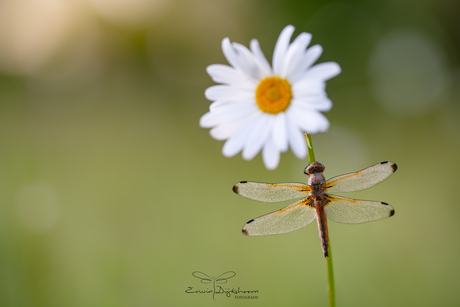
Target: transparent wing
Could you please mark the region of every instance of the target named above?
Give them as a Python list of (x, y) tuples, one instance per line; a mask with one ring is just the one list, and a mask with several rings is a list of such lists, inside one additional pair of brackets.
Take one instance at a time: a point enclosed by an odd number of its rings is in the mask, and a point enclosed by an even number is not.
[(277, 202), (299, 198), (304, 198), (308, 196), (311, 188), (307, 185), (302, 183), (279, 183), (275, 184), (254, 182), (242, 181), (233, 186), (233, 191), (238, 194), (245, 197), (255, 200), (266, 202)]
[(333, 221), (343, 223), (361, 223), (378, 220), (390, 217), (394, 215), (394, 209), (389, 205), (387, 203), (375, 201), (358, 200), (334, 196), (326, 195), (326, 199), (327, 203), (325, 207), (327, 218)]
[(382, 181), (388, 177), (397, 170), (397, 166), (394, 162), (385, 161), (362, 170), (357, 172), (338, 176), (330, 179), (326, 182), (324, 188), (327, 193), (352, 192), (366, 189)]
[(288, 233), (304, 227), (312, 222), (316, 216), (316, 212), (313, 201), (310, 196), (308, 198), (301, 200), (282, 209), (249, 221), (242, 229), (243, 234), (250, 236), (258, 236)]

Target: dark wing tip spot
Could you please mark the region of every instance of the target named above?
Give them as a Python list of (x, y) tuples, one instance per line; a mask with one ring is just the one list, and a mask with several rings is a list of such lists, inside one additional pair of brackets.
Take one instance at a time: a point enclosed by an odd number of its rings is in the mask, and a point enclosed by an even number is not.
[(395, 210), (393, 210), (395, 209), (391, 210), (390, 215), (390, 217), (394, 215), (395, 214)]
[(395, 163), (387, 161), (384, 161), (379, 164), (384, 164), (391, 163), (391, 167), (392, 167), (394, 173), (397, 169), (397, 165)]
[(383, 202), (380, 203), (383, 205), (387, 205), (388, 206), (390, 204)]
[(245, 224), (249, 224), (253, 222), (255, 220), (253, 219), (252, 219)]
[(249, 236), (249, 235), (246, 229), (243, 228), (242, 230), (242, 234), (248, 236)]
[(239, 194), (239, 186), (237, 185), (242, 184), (244, 184), (248, 182), (246, 181), (240, 181), (240, 182), (234, 185), (233, 187), (233, 191), (238, 194)]
[(392, 166), (393, 172), (395, 172), (396, 171), (398, 167), (397, 166), (394, 162)]

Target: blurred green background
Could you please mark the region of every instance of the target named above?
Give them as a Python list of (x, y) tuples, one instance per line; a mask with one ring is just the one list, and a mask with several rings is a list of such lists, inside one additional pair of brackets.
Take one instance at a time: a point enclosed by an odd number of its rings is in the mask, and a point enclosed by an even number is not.
[[(251, 38), (257, 38), (269, 59), (280, 31), (290, 23), (296, 27), (295, 35), (305, 31), (313, 34), (313, 44), (321, 44), (325, 50), (319, 62), (334, 61), (342, 65), (342, 74), (328, 82), (328, 93), (335, 106), (326, 115), (332, 124), (329, 132), (313, 136), (317, 159), (326, 165), (325, 178), (361, 169), (386, 159), (396, 162), (400, 168), (392, 177), (372, 189), (346, 196), (389, 202), (397, 212), (391, 219), (360, 225), (329, 223), (334, 260), (338, 306), (458, 306), (460, 302), (460, 211), (458, 191), (460, 164), (460, 43), (459, 2), (455, 0), (395, 1), (357, 1), (129, 0), (0, 0), (0, 306), (327, 306), (326, 269), (315, 224), (286, 236), (244, 237), (240, 229), (248, 220), (289, 204), (263, 204), (234, 195), (231, 188), (236, 181), (245, 180), (275, 182), (308, 180), (302, 171), (309, 162), (296, 159), (291, 152), (283, 154), (278, 169), (267, 172), (259, 155), (250, 163), (239, 156), (228, 159), (221, 155), (223, 143), (212, 139), (197, 123), (210, 106), (202, 92), (213, 83), (205, 71), (207, 65), (226, 62), (219, 45), (224, 37), (248, 45)], [(210, 288), (191, 275), (196, 270), (215, 277), (229, 270), (237, 273), (225, 286), (259, 291), (257, 301), (205, 294), (187, 294), (184, 290)]]

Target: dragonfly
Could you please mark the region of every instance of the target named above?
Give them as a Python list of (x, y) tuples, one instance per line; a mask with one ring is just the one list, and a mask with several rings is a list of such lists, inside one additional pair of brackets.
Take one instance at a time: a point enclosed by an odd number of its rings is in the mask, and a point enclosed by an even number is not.
[(327, 219), (342, 223), (363, 223), (382, 219), (394, 216), (395, 210), (389, 204), (384, 202), (353, 199), (332, 195), (336, 193), (360, 191), (369, 188), (386, 179), (397, 170), (397, 165), (389, 161), (385, 161), (359, 171), (334, 177), (326, 181), (323, 175), (325, 169), (324, 165), (318, 162), (313, 162), (305, 168), (304, 173), (309, 176), (308, 184), (300, 183), (267, 183), (244, 181), (240, 181), (233, 186), (233, 192), (249, 199), (266, 202), (277, 202), (303, 198), (294, 203), (277, 211), (252, 219), (246, 223), (242, 230), (243, 234), (249, 236), (261, 236), (288, 233), (305, 227), (316, 219), (317, 221), (322, 248), (325, 258), (329, 258), (329, 245)]

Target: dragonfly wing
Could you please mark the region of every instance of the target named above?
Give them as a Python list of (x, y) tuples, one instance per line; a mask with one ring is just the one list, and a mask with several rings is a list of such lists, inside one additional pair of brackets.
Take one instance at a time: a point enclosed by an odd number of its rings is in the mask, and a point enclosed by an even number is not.
[(307, 185), (302, 183), (278, 183), (274, 184), (254, 182), (242, 181), (234, 185), (233, 190), (236, 194), (255, 200), (266, 202), (277, 202), (299, 198), (304, 198), (308, 196), (311, 188)]
[(250, 220), (242, 229), (243, 234), (250, 236), (258, 236), (280, 234), (291, 232), (306, 226), (314, 220), (316, 216), (315, 206), (312, 198), (308, 197), (282, 209), (260, 217)]
[(327, 203), (325, 207), (327, 218), (333, 221), (343, 223), (361, 223), (378, 220), (390, 217), (394, 215), (394, 209), (388, 204), (384, 202), (360, 200), (346, 198), (329, 195), (326, 195), (326, 201)]
[(388, 177), (397, 170), (397, 166), (394, 162), (385, 161), (362, 170), (357, 172), (338, 176), (330, 179), (325, 183), (325, 191), (329, 193), (352, 192), (366, 189), (382, 181)]

